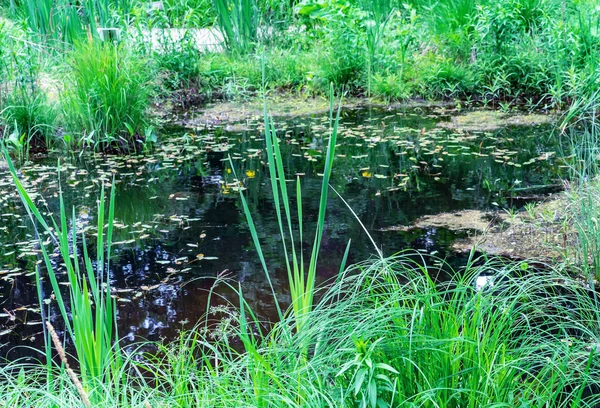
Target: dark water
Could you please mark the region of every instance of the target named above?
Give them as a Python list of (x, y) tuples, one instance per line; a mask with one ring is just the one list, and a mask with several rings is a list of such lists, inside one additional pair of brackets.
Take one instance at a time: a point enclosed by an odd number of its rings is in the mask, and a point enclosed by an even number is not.
[[(246, 299), (262, 318), (275, 319), (273, 300), (256, 255), (236, 190), (235, 173), (242, 182), (261, 238), (272, 279), (283, 303), (287, 300), (287, 282), (275, 214), (268, 185), (261, 122), (248, 122), (231, 131), (223, 129), (171, 130), (153, 155), (61, 157), (60, 178), (57, 165), (58, 155), (36, 159), (20, 168), (21, 176), (46, 212), (57, 214), (59, 179), (68, 208), (74, 206), (77, 226), (92, 235), (100, 186), (115, 181), (117, 224), (111, 277), (118, 303), (119, 335), (130, 340), (174, 338), (180, 328), (189, 328), (207, 312), (208, 293), (213, 289), (212, 306), (236, 300), (238, 295), (224, 284), (214, 287), (216, 275), (229, 277), (233, 287), (240, 282)], [(448, 114), (422, 109), (392, 111), (376, 110), (344, 111), (331, 184), (349, 203), (386, 256), (410, 247), (460, 262), (460, 257), (447, 251), (457, 234), (439, 227), (404, 231), (381, 231), (385, 227), (409, 224), (420, 216), (464, 209), (499, 209), (517, 206), (554, 188), (562, 171), (554, 153), (558, 150), (549, 125), (529, 127), (509, 127), (491, 132), (457, 132), (437, 127), (438, 122), (449, 119)], [(39, 345), (41, 327), (33, 275), (37, 254), (30, 224), (5, 169), (0, 171), (0, 356), (17, 357), (16, 345)], [(329, 119), (326, 115), (276, 121), (291, 189), (297, 176), (301, 180), (305, 220), (305, 248), (310, 246), (313, 233), (309, 226), (316, 218)], [(376, 252), (360, 225), (342, 201), (331, 192), (319, 265), (319, 281), (336, 276), (347, 243), (351, 239), (350, 262), (364, 260)], [(45, 299), (51, 295), (46, 287)]]

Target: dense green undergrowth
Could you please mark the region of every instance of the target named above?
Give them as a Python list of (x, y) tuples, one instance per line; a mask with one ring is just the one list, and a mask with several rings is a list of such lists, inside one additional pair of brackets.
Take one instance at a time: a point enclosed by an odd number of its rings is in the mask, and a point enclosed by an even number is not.
[[(411, 99), (453, 99), (509, 109), (518, 105), (531, 109), (559, 109), (597, 103), (600, 11), (593, 0), (461, 0), (457, 1), (339, 0), (274, 2), (269, 0), (199, 0), (151, 2), (134, 0), (91, 0), (75, 4), (67, 2), (4, 0), (0, 9), (5, 17), (0, 22), (1, 120), (7, 137), (16, 129), (17, 139), (43, 141), (37, 145), (52, 144), (52, 135), (68, 135), (67, 145), (76, 146), (91, 145), (97, 148), (140, 148), (147, 136), (150, 93), (160, 105), (175, 96), (184, 106), (221, 98), (232, 99), (257, 96), (262, 89), (325, 96), (331, 84), (351, 94), (391, 101)], [(79, 57), (82, 43), (118, 38), (118, 62), (124, 72), (106, 77), (87, 68), (105, 65), (112, 39), (89, 54), (85, 60)], [(74, 96), (101, 92), (111, 96), (95, 101), (87, 121), (80, 119), (87, 102), (74, 102)], [(62, 84), (61, 76), (86, 71), (86, 77)], [(43, 85), (53, 78), (59, 82), (51, 92)], [(263, 83), (262, 60), (267, 63), (266, 79)], [(135, 113), (123, 111), (133, 100)], [(102, 28), (111, 28), (119, 32), (99, 33)]]

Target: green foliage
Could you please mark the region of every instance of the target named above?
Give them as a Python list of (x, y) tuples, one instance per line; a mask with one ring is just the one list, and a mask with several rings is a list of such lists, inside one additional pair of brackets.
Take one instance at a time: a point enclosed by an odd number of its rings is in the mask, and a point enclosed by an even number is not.
[(53, 110), (49, 107), (46, 97), (37, 87), (31, 89), (19, 87), (8, 96), (4, 102), (6, 104), (2, 114), (2, 119), (6, 124), (8, 130), (12, 129), (14, 135), (10, 139), (11, 145), (18, 150), (23, 149), (26, 158), (31, 147), (44, 150), (52, 145), (52, 141), (54, 133), (53, 123), (55, 122), (56, 117)]
[[(199, 76), (199, 86), (207, 95), (229, 99), (243, 98), (254, 95), (263, 85), (261, 55), (250, 55), (242, 59), (228, 53), (207, 53), (201, 57), (198, 64)], [(286, 90), (294, 92), (303, 90), (309, 93), (318, 93), (322, 94), (327, 90), (325, 80), (320, 77), (320, 71), (311, 71), (318, 66), (318, 62), (322, 57), (320, 52), (304, 52), (293, 49), (281, 49), (274, 47), (265, 50), (264, 54), (265, 64), (265, 85), (268, 90)]]
[(31, 147), (44, 150), (50, 146), (54, 131), (55, 114), (48, 102), (46, 96), (41, 90), (38, 84), (42, 61), (40, 59), (41, 54), (36, 46), (28, 42), (13, 28), (0, 22), (0, 73), (0, 118), (0, 123), (4, 123), (8, 133), (10, 134), (8, 146), (17, 150), (20, 157), (26, 158)]
[(372, 92), (373, 96), (380, 97), (388, 101), (408, 99), (415, 92), (411, 88), (411, 84), (404, 82), (402, 77), (394, 73), (384, 74), (375, 74), (372, 80)]
[[(273, 196), (273, 204), (276, 211), (282, 243), (282, 250), (285, 256), (291, 299), (291, 308), (297, 333), (302, 333), (306, 328), (308, 314), (312, 311), (316, 287), (315, 288), (319, 252), (324, 229), (330, 178), (334, 159), (341, 105), (338, 108), (335, 120), (331, 125), (326, 153), (316, 230), (309, 262), (305, 268), (303, 245), (303, 221), (302, 198), (300, 178), (296, 179), (296, 213), (292, 213), (292, 203), (287, 187), (284, 159), (281, 154), (276, 129), (268, 116), (265, 99), (264, 115), (266, 150), (267, 159)], [(242, 192), (241, 197), (245, 215), (252, 235), (253, 241), (260, 258), (266, 276), (270, 283), (270, 273), (263, 256), (258, 233), (245, 197)], [(330, 118), (333, 118), (333, 90), (330, 95), (331, 101)], [(272, 292), (276, 303), (278, 302), (275, 292)], [(296, 226), (299, 232), (299, 236), (295, 237)], [(297, 219), (297, 226), (293, 223)], [(284, 316), (280, 313), (280, 319)]]
[(152, 27), (191, 28), (199, 28), (211, 26), (215, 20), (215, 13), (212, 4), (212, 0), (163, 0), (162, 3), (163, 8), (152, 11), (149, 19)]
[(148, 67), (143, 58), (124, 45), (107, 43), (96, 41), (87, 41), (76, 44), (69, 56), (69, 66), (66, 75), (67, 80), (61, 99), (61, 103), (65, 120), (72, 139), (66, 141), (81, 147), (89, 147), (101, 150), (112, 148), (124, 151), (135, 150), (140, 143), (151, 142), (152, 136), (148, 132), (146, 111), (149, 103), (150, 91)]
[(570, 210), (577, 239), (575, 258), (584, 271), (591, 285), (600, 278), (600, 224), (599, 220), (600, 208), (600, 196), (598, 189), (600, 170), (598, 159), (600, 152), (600, 126), (593, 111), (594, 117), (590, 119), (584, 116), (576, 122), (577, 126), (570, 126), (567, 134), (570, 141), (570, 149), (562, 154), (565, 160), (570, 166), (572, 184), (567, 193), (571, 206)]
[[(240, 309), (233, 306), (210, 309), (211, 318), (216, 324), (204, 323), (169, 345), (158, 345), (161, 352), (157, 354), (134, 350), (123, 371), (127, 378), (122, 387), (105, 386), (99, 406), (160, 406), (205, 407), (260, 406), (313, 407), (337, 406), (360, 407), (462, 407), (511, 406), (594, 407), (599, 401), (595, 391), (599, 385), (600, 366), (596, 357), (598, 341), (598, 308), (582, 283), (558, 269), (532, 270), (528, 263), (504, 263), (481, 260), (469, 264), (451, 284), (435, 283), (428, 276), (424, 261), (414, 254), (403, 254), (392, 258), (360, 264), (340, 275), (335, 284), (322, 293), (320, 301), (307, 316), (303, 332), (292, 335), (286, 327), (294, 326), (295, 316), (288, 316), (265, 335), (249, 330), (258, 321), (241, 298)], [(17, 365), (0, 370), (0, 390), (5, 401), (12, 406), (55, 404), (62, 406), (77, 406), (77, 393), (64, 375), (58, 375), (49, 386), (42, 370), (20, 377)], [(492, 276), (492, 280), (478, 290), (474, 282), (481, 275)], [(243, 351), (233, 341), (234, 337), (242, 339)], [(139, 378), (139, 372), (146, 373), (146, 379)], [(310, 352), (302, 358), (307, 345)]]
[(200, 54), (196, 47), (195, 38), (191, 32), (186, 31), (180, 40), (174, 40), (165, 33), (164, 35), (159, 38), (159, 49), (153, 51), (153, 58), (159, 71), (164, 77), (163, 83), (167, 88), (172, 90), (184, 87), (188, 88), (197, 82), (200, 74), (199, 68), (200, 58)]

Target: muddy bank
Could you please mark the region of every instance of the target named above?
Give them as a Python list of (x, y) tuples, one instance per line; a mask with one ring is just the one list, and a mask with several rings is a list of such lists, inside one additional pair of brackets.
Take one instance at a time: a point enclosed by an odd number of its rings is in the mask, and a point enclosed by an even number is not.
[(451, 121), (439, 123), (440, 127), (465, 131), (493, 131), (508, 126), (529, 126), (541, 124), (553, 123), (556, 119), (553, 115), (534, 113), (523, 114), (523, 113), (514, 114), (488, 110), (473, 111), (457, 116), (452, 117)]
[[(392, 104), (378, 100), (357, 97), (343, 99), (343, 106), (348, 109), (373, 108), (392, 110), (411, 108), (427, 108), (440, 117), (450, 117), (449, 121), (439, 122), (438, 127), (466, 132), (480, 132), (493, 131), (510, 126), (529, 126), (553, 123), (557, 120), (554, 115), (539, 113), (507, 113), (491, 110), (474, 110), (457, 115), (460, 111), (454, 102), (442, 101), (433, 102), (418, 99)], [(174, 125), (193, 128), (219, 126), (224, 126), (231, 130), (235, 130), (245, 122), (262, 118), (264, 110), (264, 100), (258, 96), (246, 100), (226, 101), (211, 103), (201, 106), (179, 106), (176, 99), (164, 101), (154, 107), (153, 111), (160, 118)], [(323, 96), (311, 96), (295, 95), (286, 92), (267, 96), (267, 108), (271, 117), (286, 119), (310, 115), (323, 115), (329, 112), (329, 99)]]
[[(240, 130), (247, 121), (262, 119), (264, 114), (264, 100), (260, 97), (255, 97), (247, 100), (225, 101), (210, 103), (204, 106), (188, 107), (183, 108), (177, 105), (177, 100), (166, 101), (154, 107), (154, 113), (162, 119), (173, 125), (194, 128), (218, 126), (223, 126), (230, 131)], [(275, 118), (286, 119), (314, 115), (325, 115), (329, 113), (330, 105), (329, 99), (323, 96), (306, 96), (287, 93), (274, 94), (267, 97), (267, 108), (269, 115)], [(441, 109), (440, 114), (448, 115), (454, 111), (454, 103), (417, 100), (391, 104), (385, 102), (362, 98), (344, 98), (342, 104), (345, 109), (378, 108), (392, 111), (405, 108), (427, 107)]]
[(574, 252), (574, 247), (576, 243), (576, 234), (568, 219), (565, 218), (568, 201), (561, 193), (553, 196), (548, 197), (546, 201), (519, 213), (512, 213), (508, 211), (489, 211), (469, 210), (425, 216), (418, 219), (410, 225), (385, 228), (384, 231), (395, 230), (409, 231), (414, 229), (429, 228), (445, 228), (458, 232), (467, 232), (469, 237), (460, 239), (453, 243), (451, 249), (457, 252), (468, 252), (475, 248), (490, 255), (495, 255), (518, 259), (533, 259), (543, 261), (563, 260)]

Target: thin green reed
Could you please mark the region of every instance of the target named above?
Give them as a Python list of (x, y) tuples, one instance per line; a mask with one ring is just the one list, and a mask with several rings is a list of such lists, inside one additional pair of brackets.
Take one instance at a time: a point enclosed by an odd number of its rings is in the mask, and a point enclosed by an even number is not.
[(255, 0), (213, 0), (214, 9), (217, 16), (217, 22), (226, 44), (227, 48), (234, 51), (243, 52), (249, 51), (258, 38), (258, 12)]
[(377, 63), (377, 57), (384, 33), (393, 11), (391, 0), (368, 0), (364, 2), (364, 7), (369, 16), (366, 26), (366, 41), (367, 63), (367, 90), (369, 97), (371, 90), (371, 76), (376, 73), (378, 68)]
[(97, 36), (97, 27), (115, 27), (121, 18), (127, 17), (131, 10), (131, 0), (84, 0), (80, 4), (67, 0), (26, 0), (21, 5), (29, 28), (46, 40), (56, 40), (71, 43), (86, 35)]
[[(268, 114), (265, 100), (264, 114), (266, 155), (273, 200), (280, 233), (291, 295), (291, 311), (294, 317), (296, 332), (303, 332), (308, 322), (308, 316), (313, 308), (318, 259), (322, 236), (325, 228), (325, 218), (330, 178), (332, 170), (338, 131), (338, 126), (341, 109), (341, 102), (338, 107), (337, 114), (330, 131), (325, 160), (315, 235), (308, 265), (304, 262), (303, 233), (304, 228), (303, 219), (302, 192), (300, 178), (296, 179), (296, 215), (298, 222), (296, 226), (294, 222), (294, 216), (292, 208), (292, 198), (288, 189), (288, 182), (283, 164), (284, 160), (280, 148), (276, 129)], [(268, 268), (264, 259), (256, 227), (252, 218), (251, 212), (243, 193), (240, 193), (244, 210), (253, 240), (260, 258), (265, 273), (270, 282), (270, 276)], [(294, 228), (297, 227), (299, 239), (295, 238)]]
[[(60, 255), (69, 285), (69, 295), (67, 300), (61, 293), (59, 279), (62, 271), (57, 269), (57, 263), (52, 261), (52, 257), (40, 236), (39, 245), (48, 279), (52, 288), (66, 333), (74, 345), (84, 387), (93, 400), (103, 398), (100, 391), (102, 383), (117, 385), (118, 373), (122, 365), (121, 353), (116, 342), (118, 336), (116, 328), (116, 303), (111, 297), (110, 272), (110, 257), (114, 220), (115, 188), (111, 190), (108, 208), (108, 217), (105, 224), (106, 202), (104, 186), (101, 191), (98, 204), (97, 225), (97, 234), (95, 267), (88, 252), (85, 233), (78, 231), (74, 207), (69, 221), (61, 189), (60, 198), (60, 219), (57, 223), (53, 218), (49, 225), (21, 181), (9, 156), (4, 152), (15, 185), (33, 224), (38, 223), (44, 233), (48, 235), (56, 253)], [(78, 235), (80, 235), (83, 253), (78, 252)]]

